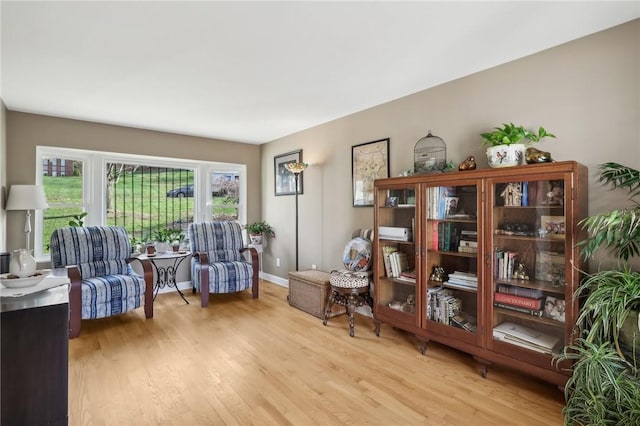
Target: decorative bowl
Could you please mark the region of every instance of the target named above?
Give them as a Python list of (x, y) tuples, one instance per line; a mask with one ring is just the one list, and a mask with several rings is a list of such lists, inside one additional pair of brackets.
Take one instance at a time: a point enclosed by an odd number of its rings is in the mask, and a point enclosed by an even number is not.
[(44, 271), (38, 270), (35, 274), (29, 277), (22, 278), (18, 278), (14, 275), (8, 274), (4, 274), (0, 275), (0, 281), (5, 287), (10, 288), (22, 288), (34, 286), (41, 282), (48, 275), (48, 271)]

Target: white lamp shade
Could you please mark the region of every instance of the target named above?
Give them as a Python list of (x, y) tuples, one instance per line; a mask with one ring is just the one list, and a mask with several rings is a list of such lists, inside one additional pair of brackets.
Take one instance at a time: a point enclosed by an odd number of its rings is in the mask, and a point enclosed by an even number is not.
[(38, 185), (12, 185), (10, 189), (6, 209), (9, 210), (40, 210), (48, 208), (48, 204), (46, 198), (43, 187)]

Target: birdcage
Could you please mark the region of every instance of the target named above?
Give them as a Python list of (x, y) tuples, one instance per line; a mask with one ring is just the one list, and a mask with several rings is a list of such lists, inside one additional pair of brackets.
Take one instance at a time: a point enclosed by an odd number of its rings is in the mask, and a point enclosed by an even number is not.
[(435, 172), (444, 170), (446, 163), (446, 144), (440, 137), (432, 135), (431, 131), (429, 130), (428, 134), (424, 137), (418, 140), (414, 148), (414, 172), (418, 173)]

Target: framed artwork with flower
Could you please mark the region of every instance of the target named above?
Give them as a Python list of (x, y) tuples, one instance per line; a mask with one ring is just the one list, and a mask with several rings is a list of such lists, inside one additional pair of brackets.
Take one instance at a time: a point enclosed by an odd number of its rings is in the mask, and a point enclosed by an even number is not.
[[(293, 162), (298, 163), (302, 163), (302, 149), (278, 155), (274, 157), (274, 170), (275, 196), (288, 195), (293, 195), (296, 193), (294, 173), (289, 170), (286, 165)], [(298, 194), (303, 194), (303, 173), (300, 173), (298, 181)]]
[(352, 146), (352, 181), (353, 203), (353, 207), (366, 207), (374, 205), (374, 179), (389, 178), (389, 140), (391, 139), (387, 138)]

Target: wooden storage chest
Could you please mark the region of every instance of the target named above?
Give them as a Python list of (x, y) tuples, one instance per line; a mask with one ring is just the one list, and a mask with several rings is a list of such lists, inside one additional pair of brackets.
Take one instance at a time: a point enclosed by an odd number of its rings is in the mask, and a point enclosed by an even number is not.
[[(315, 270), (303, 270), (305, 271), (289, 272), (289, 294), (288, 298), (289, 304), (319, 318), (323, 318), (325, 309), (331, 292), (330, 279), (330, 274), (326, 272)], [(345, 313), (346, 309), (342, 306), (338, 305), (333, 305), (332, 310), (331, 317)]]

